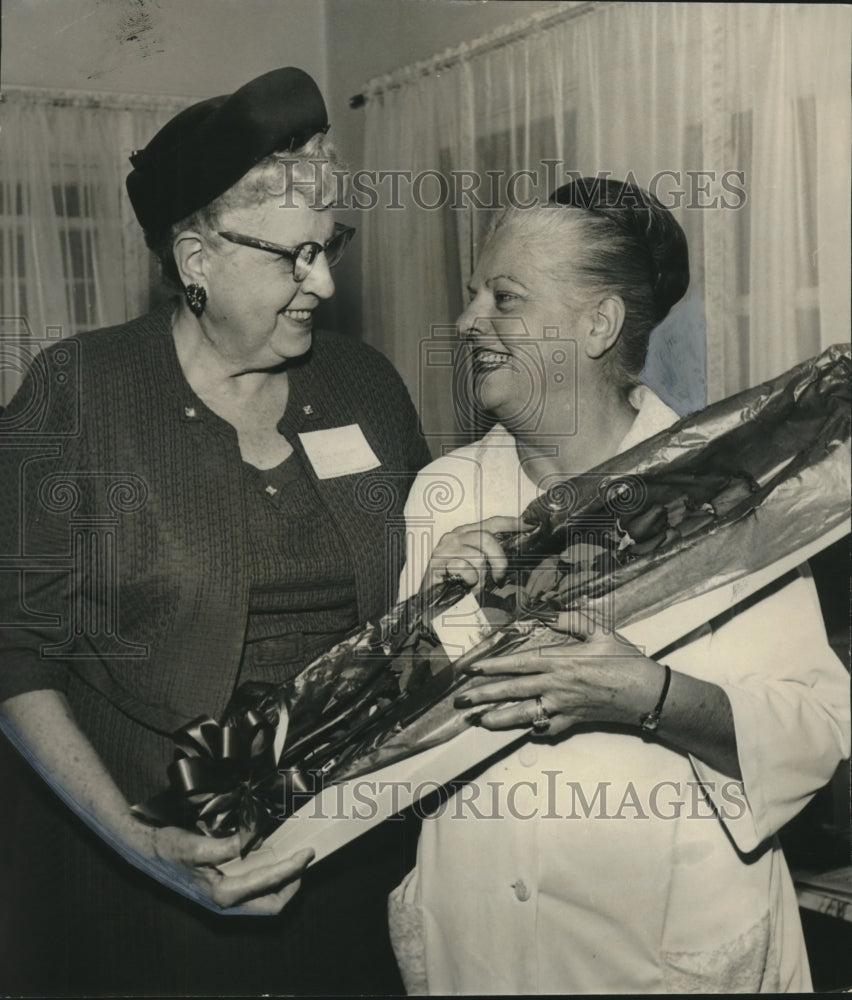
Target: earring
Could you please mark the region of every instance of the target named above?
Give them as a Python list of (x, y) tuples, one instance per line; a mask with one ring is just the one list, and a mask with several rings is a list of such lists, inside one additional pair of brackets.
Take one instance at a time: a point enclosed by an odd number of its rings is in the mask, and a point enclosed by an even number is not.
[(199, 316), (203, 313), (207, 299), (207, 293), (204, 287), (194, 283), (187, 285), (185, 291), (186, 300), (189, 307), (195, 316)]

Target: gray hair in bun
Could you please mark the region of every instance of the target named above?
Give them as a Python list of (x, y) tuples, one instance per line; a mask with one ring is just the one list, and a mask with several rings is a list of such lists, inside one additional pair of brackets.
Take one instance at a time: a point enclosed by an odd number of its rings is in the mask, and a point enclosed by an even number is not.
[(625, 303), (625, 321), (616, 349), (618, 366), (628, 381), (634, 380), (644, 365), (651, 332), (668, 314), (673, 305), (683, 297), (689, 284), (689, 266), (687, 242), (682, 228), (669, 210), (647, 191), (632, 183), (602, 178), (579, 178), (560, 187), (550, 195), (548, 207), (559, 206), (577, 210), (576, 219), (581, 228), (582, 250), (573, 267), (594, 289), (619, 294)]

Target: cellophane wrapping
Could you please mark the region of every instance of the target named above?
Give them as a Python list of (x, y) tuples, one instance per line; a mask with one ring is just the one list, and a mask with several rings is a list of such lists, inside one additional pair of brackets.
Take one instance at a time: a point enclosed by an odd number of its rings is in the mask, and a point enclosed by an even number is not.
[[(241, 831), (248, 848), (292, 812), (293, 797), (376, 770), (457, 736), (469, 724), (452, 703), (464, 686), (477, 683), (460, 669), (483, 657), (545, 640), (559, 613), (581, 606), (587, 614), (621, 628), (763, 569), (823, 537), (850, 518), (850, 348), (839, 344), (779, 377), (705, 408), (589, 472), (552, 487), (526, 508), (519, 533), (499, 536), (510, 568), (498, 585), (489, 577), (474, 595), (489, 623), (477, 645), (452, 663), (433, 629), (436, 618), (468, 593), (462, 582), (450, 580), (427, 587), (324, 654), (283, 685), (243, 684), (219, 723), (199, 719), (181, 731), (167, 795), (171, 813), (139, 807), (139, 814), (156, 822), (174, 821), (216, 836)], [(228, 733), (249, 733), (224, 764), (220, 738), (186, 741), (202, 722)], [(203, 779), (179, 777), (187, 762), (203, 772)]]

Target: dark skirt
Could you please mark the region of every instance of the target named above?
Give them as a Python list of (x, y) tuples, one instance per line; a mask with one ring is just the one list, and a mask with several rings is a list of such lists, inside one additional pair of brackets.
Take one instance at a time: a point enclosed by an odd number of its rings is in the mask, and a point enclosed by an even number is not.
[(404, 992), (388, 938), (386, 896), (413, 864), (417, 831), (414, 817), (388, 821), (309, 869), (296, 896), (277, 917), (232, 917), (213, 914), (155, 882), (123, 861), (67, 809), (4, 741), (0, 738), (0, 785), (4, 799), (0, 836), (0, 995), (40, 996), (163, 995), (398, 995)]

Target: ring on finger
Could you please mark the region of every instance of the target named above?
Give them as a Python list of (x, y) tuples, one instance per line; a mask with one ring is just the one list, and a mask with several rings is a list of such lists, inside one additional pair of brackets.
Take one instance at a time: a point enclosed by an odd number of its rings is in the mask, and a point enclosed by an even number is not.
[(542, 698), (539, 696), (535, 698), (536, 712), (531, 721), (533, 729), (537, 733), (543, 733), (549, 730), (551, 723), (549, 715), (542, 702)]

